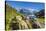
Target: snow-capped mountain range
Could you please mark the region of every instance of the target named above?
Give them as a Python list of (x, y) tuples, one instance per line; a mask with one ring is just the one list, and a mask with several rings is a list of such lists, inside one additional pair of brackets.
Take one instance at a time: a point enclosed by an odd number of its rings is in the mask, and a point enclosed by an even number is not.
[(37, 12), (39, 12), (39, 10), (28, 8), (16, 8), (17, 12), (19, 12), (26, 15), (31, 15)]

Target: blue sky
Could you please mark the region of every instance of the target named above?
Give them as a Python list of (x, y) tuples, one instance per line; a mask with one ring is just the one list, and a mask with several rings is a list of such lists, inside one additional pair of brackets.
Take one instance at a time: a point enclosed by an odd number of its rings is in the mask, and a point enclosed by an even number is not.
[(36, 9), (40, 10), (45, 8), (44, 5), (45, 7), (44, 3), (32, 2), (26, 2), (14, 1), (7, 1), (5, 2), (14, 8), (27, 8)]

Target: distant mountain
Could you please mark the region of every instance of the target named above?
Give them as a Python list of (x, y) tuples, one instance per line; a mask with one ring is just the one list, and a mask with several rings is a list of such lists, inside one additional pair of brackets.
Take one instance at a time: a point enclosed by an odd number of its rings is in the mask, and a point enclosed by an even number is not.
[(36, 17), (44, 17), (45, 15), (45, 9), (42, 9), (34, 15), (38, 16)]
[(45, 14), (45, 9), (41, 9), (43, 10), (39, 10), (41, 11), (39, 12), (41, 16), (44, 16)]
[(20, 9), (20, 13), (21, 13), (25, 15), (30, 15), (33, 14), (29, 11), (31, 10), (24, 9)]
[(40, 11), (35, 9), (32, 9), (28, 8), (30, 9), (26, 8), (16, 8), (17, 12), (21, 12), (19, 13), (26, 15), (31, 15), (36, 13)]

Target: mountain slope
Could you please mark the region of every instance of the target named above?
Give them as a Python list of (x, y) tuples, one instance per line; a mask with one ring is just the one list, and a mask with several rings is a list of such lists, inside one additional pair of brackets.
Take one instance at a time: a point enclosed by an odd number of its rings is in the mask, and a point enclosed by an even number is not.
[[(6, 31), (12, 30), (16, 29), (14, 30), (21, 29), (25, 29), (32, 28), (30, 22), (25, 20), (24, 14), (23, 16), (21, 13), (17, 13), (16, 11), (17, 10), (13, 8), (6, 4)], [(25, 21), (26, 21), (26, 22), (25, 23)], [(15, 25), (15, 23), (16, 23), (16, 24)]]
[(8, 30), (10, 21), (11, 18), (16, 15), (15, 12), (16, 14), (16, 10), (11, 7), (7, 4), (6, 5), (6, 30)]

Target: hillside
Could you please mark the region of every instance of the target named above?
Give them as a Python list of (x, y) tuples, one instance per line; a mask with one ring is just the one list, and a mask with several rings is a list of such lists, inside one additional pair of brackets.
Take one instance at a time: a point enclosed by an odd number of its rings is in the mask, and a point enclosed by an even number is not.
[(6, 5), (6, 31), (9, 27), (9, 24), (10, 20), (12, 17), (12, 16), (16, 15), (15, 12), (16, 14), (16, 10), (11, 7), (8, 6), (10, 5)]
[[(14, 29), (28, 29), (28, 28), (27, 24), (28, 24), (31, 29), (31, 27), (29, 21), (26, 21), (29, 23), (27, 23), (23, 20), (25, 18), (23, 16), (25, 16), (21, 14), (16, 12), (16, 9), (13, 8), (8, 5), (6, 5), (6, 31), (11, 30), (13, 27), (13, 31)], [(20, 23), (18, 25), (14, 24), (16, 23)], [(23, 19), (21, 18), (23, 17)], [(19, 25), (20, 25), (20, 26), (19, 27)], [(14, 27), (15, 25), (15, 28)], [(21, 26), (22, 26), (22, 27), (21, 28)]]

